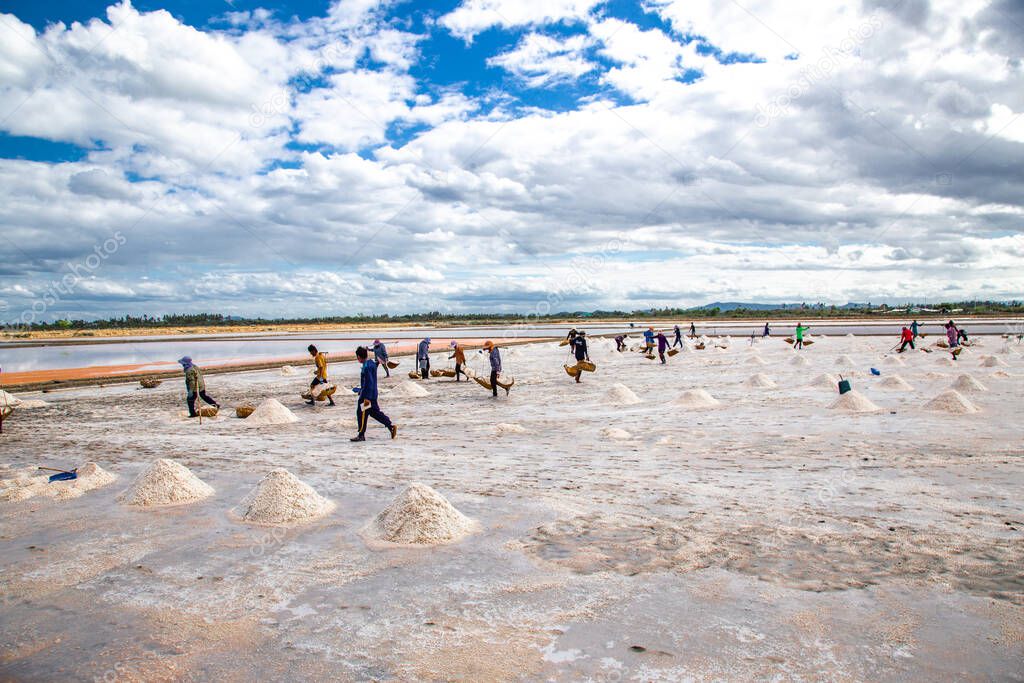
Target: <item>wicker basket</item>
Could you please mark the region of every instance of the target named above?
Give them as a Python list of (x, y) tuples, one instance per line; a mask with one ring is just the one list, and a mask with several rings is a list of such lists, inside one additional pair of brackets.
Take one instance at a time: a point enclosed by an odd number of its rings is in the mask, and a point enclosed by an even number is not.
[(672, 357), (678, 354), (681, 351), (678, 349), (672, 349), (667, 352), (668, 357)]
[(150, 389), (158, 387), (163, 381), (158, 379), (152, 378), (144, 378), (140, 380), (140, 384), (143, 388)]
[(387, 362), (387, 367), (390, 369), (394, 369), (398, 367), (399, 365), (399, 361), (395, 361), (389, 360)]
[(577, 365), (562, 365), (567, 375), (574, 377), (577, 373), (578, 368)]
[(596, 364), (591, 361), (587, 360), (577, 361), (577, 367), (582, 370), (588, 372), (596, 372)]
[(239, 418), (244, 419), (251, 415), (254, 411), (256, 407), (249, 405), (245, 405), (236, 407), (236, 416)]
[(211, 406), (208, 406), (199, 408), (198, 413), (200, 416), (208, 418), (216, 417), (218, 413), (218, 408)]
[(411, 379), (421, 379), (421, 374), (415, 371), (410, 371), (407, 376)]
[(429, 374), (432, 377), (444, 377), (448, 378), (455, 377), (456, 374), (454, 369), (448, 368), (443, 368), (445, 369), (431, 370)]
[(934, 344), (938, 347), (943, 348), (949, 348), (949, 346), (948, 342), (943, 340), (939, 340)]
[(701, 343), (697, 344), (693, 347), (697, 350), (704, 350), (705, 348), (705, 344)]
[(474, 381), (489, 391), (493, 390), (493, 388), (489, 381), (479, 377), (473, 377)]

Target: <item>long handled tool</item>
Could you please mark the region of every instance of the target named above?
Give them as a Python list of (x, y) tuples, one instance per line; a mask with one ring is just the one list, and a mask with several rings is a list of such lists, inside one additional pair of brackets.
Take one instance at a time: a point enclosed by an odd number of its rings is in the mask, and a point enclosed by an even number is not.
[(50, 467), (39, 466), (38, 470), (53, 471), (58, 473), (56, 474), (50, 475), (48, 481), (50, 482), (72, 480), (77, 479), (77, 468), (69, 471)]

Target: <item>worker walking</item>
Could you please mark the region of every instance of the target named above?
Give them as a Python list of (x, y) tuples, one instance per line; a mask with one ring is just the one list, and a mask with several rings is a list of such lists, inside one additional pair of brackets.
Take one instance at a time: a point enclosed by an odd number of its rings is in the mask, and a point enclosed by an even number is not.
[(682, 335), (681, 330), (677, 323), (674, 327), (674, 340), (672, 346), (674, 349), (676, 346), (683, 347)]
[(418, 346), (416, 358), (422, 379), (428, 379), (430, 366), (429, 355), (429, 348), (432, 340), (429, 337), (422, 340)]
[(455, 359), (455, 378), (456, 382), (460, 382), (460, 375), (466, 376), (468, 381), (469, 377), (463, 372), (463, 368), (466, 362), (465, 353), (463, 347), (454, 340), (450, 343), (453, 353), (448, 360)]
[(666, 352), (669, 347), (669, 342), (663, 331), (659, 330), (657, 334), (658, 352), (661, 364), (666, 364)]
[(378, 366), (384, 366), (386, 377), (390, 377), (390, 369), (388, 364), (389, 360), (389, 356), (385, 345), (378, 339), (373, 342), (372, 348), (375, 360)]
[(654, 341), (655, 335), (653, 327), (649, 327), (643, 334), (645, 341), (645, 352), (647, 353), (651, 352), (654, 346)]
[(919, 323), (915, 318), (911, 324), (910, 328), (915, 339), (920, 336), (919, 331)]
[(764, 326), (763, 333), (762, 337), (769, 337), (770, 335), (770, 327), (769, 322), (766, 322)]
[[(488, 353), (490, 368), (490, 375), (489, 379), (492, 390), (492, 397), (498, 397), (498, 376), (502, 371), (501, 356), (498, 348), (489, 340), (484, 343), (483, 347)], [(506, 388), (506, 394), (508, 394), (508, 388)]]
[(589, 361), (588, 347), (585, 332), (580, 331), (573, 341), (572, 350), (577, 363), (577, 370), (575, 376), (576, 383), (580, 383), (583, 370), (579, 367), (579, 363), (585, 360)]
[(795, 338), (794, 349), (803, 349), (803, 333), (810, 328), (801, 324), (803, 323), (798, 323), (795, 332)]
[(220, 405), (213, 399), (207, 395), (205, 383), (202, 373), (199, 367), (194, 365), (190, 357), (186, 356), (178, 360), (183, 367), (187, 391), (187, 404), (189, 412), (189, 417), (198, 417), (195, 405), (197, 397), (201, 398), (204, 402), (219, 409)]
[[(314, 378), (310, 384), (310, 398), (306, 403), (310, 405), (315, 405), (315, 387), (322, 384), (328, 384), (327, 373), (327, 355), (323, 352), (319, 352), (316, 346), (312, 344), (308, 346), (308, 351), (314, 360), (315, 366), (315, 374)], [(336, 406), (332, 396), (328, 396), (329, 406)]]
[(907, 327), (903, 327), (901, 331), (901, 344), (898, 350), (898, 353), (903, 353), (907, 345), (909, 345), (911, 349), (915, 349), (914, 340), (914, 335), (911, 329)]
[(392, 439), (397, 437), (397, 426), (393, 424), (388, 416), (381, 411), (378, 402), (377, 371), (378, 363), (374, 360), (368, 360), (368, 351), (365, 347), (361, 346), (356, 349), (357, 360), (361, 363), (360, 386), (352, 389), (358, 395), (356, 415), (357, 417), (358, 435), (349, 440), (353, 442), (364, 442), (369, 417), (373, 418), (382, 424), (389, 430)]
[(691, 338), (695, 338), (697, 336), (695, 326), (693, 322), (691, 322), (690, 327), (690, 334)]

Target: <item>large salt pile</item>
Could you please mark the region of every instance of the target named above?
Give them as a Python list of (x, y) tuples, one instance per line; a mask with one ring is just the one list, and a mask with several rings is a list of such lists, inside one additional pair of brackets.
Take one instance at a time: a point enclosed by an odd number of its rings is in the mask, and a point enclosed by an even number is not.
[(287, 376), (296, 375), (296, 370), (293, 366), (289, 365), (285, 365), (280, 368), (280, 374)]
[(810, 365), (810, 361), (808, 361), (805, 357), (801, 355), (796, 355), (790, 362), (791, 365), (801, 367), (805, 367)]
[(19, 405), (22, 401), (17, 396), (9, 393), (3, 390), (0, 390), (0, 406), (8, 405), (15, 406)]
[(438, 492), (426, 485), (413, 483), (400, 494), (362, 530), (367, 540), (404, 545), (435, 545), (453, 542), (475, 531), (477, 524), (460, 512)]
[(245, 522), (259, 525), (282, 526), (297, 524), (319, 518), (329, 513), (334, 507), (333, 503), (320, 495), (311, 487), (283, 468), (276, 468), (266, 475), (241, 502), (234, 513)]
[(25, 400), (21, 400), (17, 406), (18, 410), (36, 409), (46, 407), (50, 405), (48, 402), (38, 399), (27, 399)]
[(955, 414), (965, 414), (976, 413), (979, 409), (957, 391), (952, 389), (944, 391), (929, 401), (923, 406), (925, 410)]
[(851, 390), (839, 396), (829, 407), (831, 409), (857, 413), (868, 412), (875, 412), (882, 409), (869, 399), (855, 390)]
[(145, 507), (167, 505), (176, 505), (194, 502), (208, 497), (214, 493), (214, 489), (202, 481), (183, 465), (167, 459), (159, 459), (140, 474), (129, 488), (120, 494), (116, 500), (124, 505)]
[(255, 425), (275, 425), (293, 423), (299, 420), (290, 410), (275, 399), (269, 398), (262, 402), (245, 420), (245, 424), (250, 426)]
[(389, 395), (394, 397), (409, 398), (416, 398), (429, 396), (430, 392), (425, 389), (421, 386), (409, 380), (405, 380), (393, 388)]
[(743, 382), (744, 386), (755, 388), (773, 388), (778, 387), (776, 383), (764, 374), (759, 373), (750, 377)]
[(512, 434), (523, 434), (528, 433), (528, 429), (517, 423), (497, 423), (494, 428), (495, 433), (499, 435)]
[(764, 365), (767, 363), (758, 355), (751, 355), (746, 359), (745, 363), (749, 365)]
[(810, 380), (806, 386), (810, 388), (823, 388), (835, 391), (837, 390), (838, 378), (828, 373), (823, 373)]
[(981, 361), (981, 365), (985, 367), (1008, 367), (1008, 364), (1001, 359), (995, 356), (987, 356)]
[(721, 403), (714, 398), (704, 389), (694, 389), (685, 391), (674, 401), (676, 405), (687, 408), (704, 408), (717, 406)]
[(632, 438), (632, 434), (625, 430), (615, 427), (605, 427), (600, 432), (601, 436), (611, 439), (620, 440), (627, 440)]
[(836, 358), (835, 364), (838, 366), (850, 367), (854, 367), (855, 363), (849, 355), (844, 354)]
[(986, 387), (971, 376), (967, 374), (961, 374), (950, 386), (951, 389), (963, 392), (980, 392), (987, 391), (987, 387)]
[(889, 375), (878, 382), (878, 386), (885, 389), (906, 391), (913, 390), (913, 387), (901, 377), (898, 375)]
[(77, 479), (49, 482), (49, 472), (43, 473), (35, 467), (27, 468), (15, 473), (15, 477), (0, 480), (0, 501), (15, 501), (28, 499), (40, 495), (59, 500), (66, 500), (76, 498), (89, 491), (108, 485), (116, 480), (116, 476), (93, 462), (88, 462), (76, 469)]
[(622, 383), (616, 383), (610, 387), (604, 396), (606, 403), (613, 405), (633, 405), (641, 403), (641, 399), (630, 389)]

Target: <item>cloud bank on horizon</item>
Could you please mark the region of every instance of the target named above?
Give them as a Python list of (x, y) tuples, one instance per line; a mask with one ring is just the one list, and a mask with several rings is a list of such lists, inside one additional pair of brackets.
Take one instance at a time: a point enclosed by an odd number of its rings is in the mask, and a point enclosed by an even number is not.
[(1011, 0), (736, 0), (608, 0), (507, 0), (279, 2), (177, 2), (151, 12), (124, 2), (103, 8), (84, 2), (13, 5), (0, 19), (0, 320), (209, 310), (263, 316), (424, 311), (552, 311), (687, 306), (714, 300), (843, 302), (1022, 298), (1024, 278), (1024, 4)]

